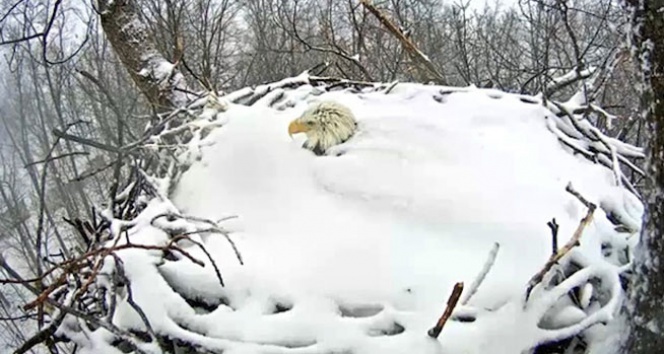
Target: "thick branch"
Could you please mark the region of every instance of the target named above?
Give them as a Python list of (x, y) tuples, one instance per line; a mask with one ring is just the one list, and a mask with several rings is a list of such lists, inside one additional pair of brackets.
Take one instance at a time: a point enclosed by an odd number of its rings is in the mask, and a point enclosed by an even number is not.
[(152, 38), (148, 35), (148, 30), (138, 12), (136, 0), (97, 0), (102, 26), (109, 41), (112, 45), (117, 55), (128, 71), (133, 80), (146, 97), (150, 103), (156, 107), (158, 111), (164, 111), (179, 107), (185, 102), (186, 98), (184, 94), (177, 90), (178, 86), (184, 86), (183, 77), (175, 65), (169, 62), (157, 50)]

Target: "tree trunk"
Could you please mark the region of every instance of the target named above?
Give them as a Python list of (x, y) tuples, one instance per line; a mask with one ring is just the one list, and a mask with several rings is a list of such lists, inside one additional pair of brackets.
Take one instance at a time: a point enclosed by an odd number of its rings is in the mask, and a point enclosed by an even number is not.
[(136, 0), (97, 0), (102, 26), (107, 37), (117, 55), (128, 71), (133, 80), (151, 104), (155, 106), (158, 112), (168, 110), (180, 106), (187, 101), (184, 91), (177, 89), (185, 89), (184, 78), (175, 65), (164, 58), (157, 50), (153, 40), (148, 33), (148, 29), (138, 12)]
[(632, 46), (640, 70), (643, 74), (642, 101), (642, 113), (647, 129), (647, 155), (646, 166), (648, 175), (644, 195), (646, 213), (640, 240), (634, 255), (633, 266), (634, 274), (628, 294), (628, 300), (626, 307), (630, 329), (624, 352), (636, 354), (661, 352), (664, 347), (664, 307), (662, 303), (664, 295), (664, 209), (664, 133), (664, 58), (664, 0), (626, 0), (632, 11)]

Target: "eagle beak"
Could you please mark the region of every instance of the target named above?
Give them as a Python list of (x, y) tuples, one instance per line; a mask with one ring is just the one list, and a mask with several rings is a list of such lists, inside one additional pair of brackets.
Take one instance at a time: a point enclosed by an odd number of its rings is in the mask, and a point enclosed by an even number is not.
[(288, 131), (289, 135), (291, 136), (298, 133), (305, 133), (309, 131), (310, 130), (308, 126), (299, 122), (295, 121), (294, 121), (289, 124)]

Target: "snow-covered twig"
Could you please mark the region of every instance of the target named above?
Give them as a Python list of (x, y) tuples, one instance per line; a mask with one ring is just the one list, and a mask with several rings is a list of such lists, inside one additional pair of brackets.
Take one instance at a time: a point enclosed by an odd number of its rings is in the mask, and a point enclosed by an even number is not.
[(115, 262), (117, 273), (125, 287), (127, 294), (126, 301), (128, 305), (134, 309), (134, 310), (139, 316), (150, 336), (153, 341), (158, 342), (157, 337), (153, 328), (150, 322), (145, 313), (139, 305), (133, 300), (133, 295), (130, 280), (126, 277), (122, 260), (116, 255), (113, 255)]
[(596, 72), (596, 68), (593, 67), (580, 70), (577, 66), (567, 73), (557, 78), (553, 78), (551, 83), (547, 86), (544, 95), (549, 98), (550, 96), (564, 88), (569, 86), (579, 81), (584, 80), (592, 76)]
[[(559, 299), (567, 294), (574, 289), (584, 286), (589, 281), (594, 278), (598, 278), (607, 289), (609, 294), (609, 299), (603, 306), (573, 325), (558, 329), (553, 330), (549, 329), (541, 329), (537, 345), (566, 339), (577, 335), (586, 329), (598, 323), (606, 323), (612, 319), (620, 304), (622, 291), (620, 279), (618, 273), (615, 268), (607, 266), (592, 265), (586, 264), (584, 268), (576, 272), (555, 287), (538, 294), (537, 299), (533, 301), (532, 307), (538, 314), (542, 315), (552, 307)], [(574, 260), (577, 261), (576, 256)]]
[(610, 149), (613, 171), (616, 185), (618, 186), (622, 186), (622, 174), (617, 156), (616, 150), (615, 146), (611, 145), (608, 145), (609, 149)]
[[(13, 352), (16, 354), (20, 354), (28, 352), (37, 345), (45, 342), (51, 338), (56, 334), (65, 319), (66, 312), (56, 309), (51, 315), (52, 320), (49, 324), (23, 343), (23, 344)], [(70, 306), (75, 302), (75, 298), (71, 293), (63, 302), (66, 306)]]
[(493, 266), (495, 262), (500, 246), (499, 242), (495, 242), (491, 249), (489, 253), (486, 261), (481, 271), (480, 272), (471, 284), (461, 301), (461, 305), (466, 305), (474, 295), (477, 291), (479, 287), (482, 283)]
[[(634, 194), (638, 196), (639, 194), (626, 176), (617, 168), (613, 162), (613, 157), (610, 152), (612, 148), (615, 148), (617, 160), (622, 162), (638, 174), (642, 175), (643, 171), (620, 154), (619, 149), (602, 134), (590, 136), (583, 128), (579, 126), (574, 117), (568, 116), (570, 122), (575, 122), (576, 127), (571, 127), (565, 123), (558, 117), (547, 117), (547, 126), (551, 132), (555, 134), (559, 141), (570, 148), (575, 152), (581, 154), (589, 160), (603, 165), (610, 169), (619, 181)], [(626, 149), (620, 149), (629, 156), (637, 158), (641, 157), (642, 152), (637, 150), (633, 151)], [(573, 137), (569, 131), (583, 132), (584, 140)], [(590, 151), (591, 147), (595, 151)]]
[[(128, 331), (122, 329), (110, 322), (100, 320), (93, 316), (84, 313), (75, 308), (60, 303), (47, 297), (46, 301), (58, 309), (65, 313), (84, 320), (85, 322), (94, 326), (103, 328), (128, 344), (136, 353), (143, 354), (149, 354), (141, 348), (142, 344), (137, 336)], [(70, 335), (69, 338), (76, 338), (76, 335)], [(59, 330), (63, 330), (61, 326)]]
[(585, 207), (594, 211), (596, 207), (596, 205), (590, 202), (586, 199), (575, 189), (571, 183), (568, 183), (565, 190), (569, 193), (576, 197)]
[(53, 336), (64, 319), (65, 315), (64, 313), (60, 313), (54, 320), (45, 327), (36, 333), (31, 337), (25, 340), (21, 346), (14, 350), (13, 354), (21, 354), (26, 353), (30, 351), (36, 346), (44, 342), (48, 339)]
[[(191, 239), (188, 235), (182, 234), (172, 239), (170, 243), (174, 243), (181, 239), (185, 239), (199, 247), (201, 250), (207, 257), (213, 267), (218, 280), (221, 286), (224, 287), (224, 282), (220, 271), (216, 263), (210, 254), (204, 246), (200, 243)], [(240, 258), (240, 262), (242, 265), (242, 261)], [(207, 232), (204, 230), (200, 232)], [(212, 231), (214, 230), (209, 230)]]
[[(231, 246), (240, 264), (244, 264), (241, 253), (234, 242), (231, 238), (229, 232), (225, 230), (212, 220), (207, 219), (189, 215), (178, 215), (170, 213), (164, 213), (156, 216), (152, 219), (151, 224), (157, 219), (165, 216), (173, 218), (179, 218), (184, 220), (203, 223), (209, 226), (209, 228), (202, 229), (198, 229), (183, 234), (181, 235), (186, 235), (198, 233), (202, 233), (209, 232), (221, 234), (227, 241)], [(236, 216), (230, 216), (232, 217), (222, 218), (219, 222), (234, 218)]]
[(578, 245), (584, 229), (592, 220), (596, 205), (589, 202), (584, 198), (574, 189), (570, 183), (565, 190), (567, 191), (579, 199), (588, 209), (586, 216), (581, 220), (571, 239), (565, 244), (561, 250), (551, 256), (542, 269), (529, 280), (525, 296), (524, 306), (527, 305), (529, 297), (533, 288), (541, 282), (547, 272), (572, 249)]

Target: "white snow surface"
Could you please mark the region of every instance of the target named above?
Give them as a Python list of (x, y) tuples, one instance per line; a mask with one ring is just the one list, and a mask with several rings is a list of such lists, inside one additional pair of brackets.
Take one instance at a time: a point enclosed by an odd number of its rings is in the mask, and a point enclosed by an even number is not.
[[(153, 261), (127, 255), (124, 265), (132, 282), (135, 302), (141, 303), (156, 332), (184, 334), (173, 322), (201, 335), (187, 337), (192, 342), (237, 353), (517, 353), (560, 335), (559, 328), (574, 325), (595, 311), (602, 321), (609, 321), (616, 304), (610, 301), (607, 310), (570, 308), (566, 302), (557, 303), (561, 313), (544, 315), (566, 291), (532, 292), (545, 299), (526, 312), (521, 304), (528, 280), (541, 269), (551, 253), (551, 233), (546, 223), (554, 217), (560, 226), (559, 245), (568, 241), (587, 209), (564, 189), (570, 182), (587, 200), (637, 218), (642, 212), (641, 204), (632, 194), (617, 186), (611, 170), (570, 152), (549, 129), (552, 113), (540, 105), (521, 102), (517, 96), (473, 88), (442, 96), (442, 103), (431, 98), (435, 88), (401, 83), (387, 95), (381, 92), (354, 94), (337, 92), (313, 96), (309, 85), (292, 91), (294, 107), (278, 111), (260, 103), (250, 107), (231, 105), (223, 114), (226, 124), (209, 135), (200, 159), (181, 177), (171, 199), (181, 213), (215, 220), (236, 216), (221, 223), (239, 248), (245, 265), (240, 265), (227, 241), (219, 234), (200, 235), (220, 269), (226, 285), (222, 289), (211, 266), (202, 268), (185, 259), (160, 265), (159, 271), (178, 292), (213, 303), (223, 296), (229, 302), (210, 313), (194, 314), (166, 283), (132, 281), (154, 275)], [(326, 156), (317, 156), (301, 147), (303, 137), (289, 138), (286, 127), (313, 101), (331, 99), (348, 106), (358, 119), (358, 134)], [(586, 279), (591, 273), (611, 284), (614, 296), (622, 291), (614, 278), (616, 265), (602, 255), (601, 244), (607, 240), (627, 243), (625, 234), (618, 234), (599, 207), (593, 221), (584, 233), (577, 251), (590, 268), (575, 278)], [(457, 306), (457, 311), (478, 313), (476, 322), (449, 321), (437, 341), (425, 334), (441, 315), (454, 284), (462, 280), (468, 287), (482, 270), (495, 241), (501, 245), (496, 260), (476, 294), (466, 306)], [(126, 305), (116, 314), (121, 322), (140, 326), (140, 318)], [(149, 228), (139, 236), (155, 242), (165, 236)], [(537, 327), (542, 318), (557, 324), (554, 331)], [(186, 248), (197, 259), (207, 260), (197, 247)], [(148, 209), (145, 221), (162, 211)], [(276, 305), (292, 309), (273, 314)], [(400, 326), (404, 333), (385, 335)]]

